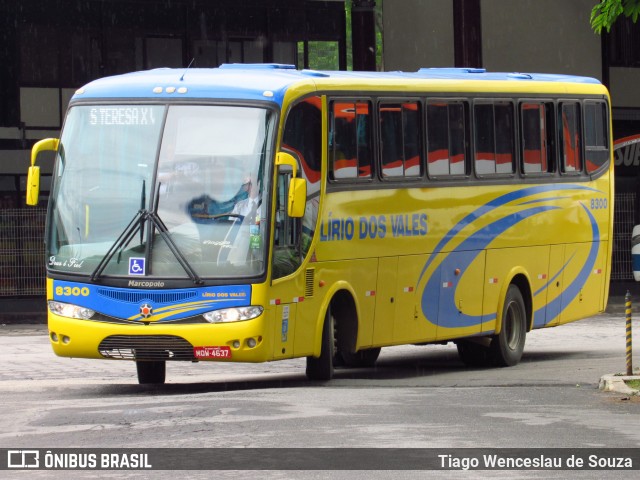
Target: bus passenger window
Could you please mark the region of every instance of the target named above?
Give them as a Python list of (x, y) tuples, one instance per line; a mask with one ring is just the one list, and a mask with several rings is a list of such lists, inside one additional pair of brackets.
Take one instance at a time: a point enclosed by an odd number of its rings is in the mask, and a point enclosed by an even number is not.
[(428, 174), (433, 177), (456, 175), (463, 175), (468, 174), (466, 148), (466, 121), (464, 104), (462, 102), (434, 100), (427, 103), (427, 162)]
[(474, 111), (476, 132), (475, 141), (475, 157), (476, 173), (480, 175), (503, 174), (511, 174), (515, 172), (514, 163), (514, 131), (513, 110), (511, 102), (503, 102), (497, 101), (492, 103), (479, 103), (475, 105)]
[(554, 136), (553, 121), (553, 103), (531, 102), (524, 102), (520, 105), (521, 125), (521, 151), (522, 171), (526, 174), (545, 173), (552, 172), (554, 168), (553, 155), (554, 149), (553, 134)]
[(494, 109), (495, 117), (495, 127), (496, 137), (495, 141), (496, 151), (496, 173), (501, 174), (511, 174), (515, 172), (514, 155), (514, 128), (513, 107), (510, 102), (495, 103)]
[(582, 170), (582, 146), (580, 128), (580, 111), (578, 102), (566, 102), (561, 105), (561, 113), (560, 126), (561, 129), (562, 173), (580, 173)]
[(608, 133), (608, 125), (606, 112), (607, 108), (605, 102), (585, 102), (585, 157), (587, 172), (591, 173), (606, 165), (609, 158)]
[(421, 124), (420, 105), (416, 102), (409, 102), (401, 104), (380, 104), (380, 125), (382, 172), (383, 178), (394, 178), (417, 177), (421, 175), (421, 147), (420, 134), (422, 129)]
[(493, 115), (493, 105), (489, 104), (480, 104), (475, 106), (474, 112), (475, 122), (475, 163), (476, 173), (481, 175), (486, 174), (494, 174), (496, 171), (494, 122)]
[(350, 102), (332, 102), (330, 122), (329, 147), (330, 178), (334, 180), (349, 179), (370, 179), (372, 174), (371, 141), (370, 103), (366, 102), (348, 101)]

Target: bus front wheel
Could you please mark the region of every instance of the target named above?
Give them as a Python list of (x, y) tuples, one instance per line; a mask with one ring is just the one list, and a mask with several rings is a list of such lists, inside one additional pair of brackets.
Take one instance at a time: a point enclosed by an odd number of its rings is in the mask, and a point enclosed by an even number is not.
[(307, 357), (306, 362), (306, 375), (309, 380), (329, 380), (333, 377), (334, 369), (333, 361), (335, 354), (335, 320), (330, 310), (328, 310), (323, 325), (320, 356), (316, 358), (312, 356)]
[(139, 384), (164, 384), (166, 373), (166, 361), (137, 361), (136, 364)]
[(491, 354), (493, 361), (496, 366), (512, 366), (517, 364), (520, 360), (523, 354), (526, 336), (527, 324), (527, 317), (525, 305), (520, 289), (515, 285), (511, 284), (508, 289), (502, 313), (502, 320), (500, 333), (493, 337), (490, 346)]

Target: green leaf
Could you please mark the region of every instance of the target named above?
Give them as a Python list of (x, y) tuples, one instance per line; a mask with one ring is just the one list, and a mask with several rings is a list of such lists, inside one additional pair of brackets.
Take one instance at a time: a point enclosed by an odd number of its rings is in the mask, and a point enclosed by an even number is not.
[[(627, 11), (631, 12), (633, 7), (640, 7), (640, 0), (601, 0), (601, 2), (593, 7), (590, 16), (590, 22), (594, 31), (599, 34), (605, 27), (609, 32), (611, 27), (619, 16)], [(624, 10), (628, 8), (630, 10)]]

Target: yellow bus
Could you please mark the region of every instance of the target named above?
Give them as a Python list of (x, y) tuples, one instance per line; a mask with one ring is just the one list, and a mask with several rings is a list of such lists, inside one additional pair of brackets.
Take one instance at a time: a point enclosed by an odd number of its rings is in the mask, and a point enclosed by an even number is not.
[(410, 73), (298, 71), (293, 66), (277, 64), (231, 64), (212, 69), (158, 69), (97, 80), (79, 89), (71, 99), (60, 139), (44, 139), (33, 146), (26, 203), (37, 204), (39, 184), (38, 153), (56, 151), (46, 233), (48, 325), (52, 348), (58, 356), (136, 361), (139, 383), (164, 383), (167, 361), (261, 362), (306, 356), (308, 378), (328, 381), (337, 367), (366, 367), (375, 364), (382, 346), (455, 342), (464, 364), (510, 366), (520, 362), (527, 332), (581, 319), (605, 311), (608, 294), (613, 223), (613, 174), (610, 101), (606, 88), (597, 80), (576, 76), (487, 72), (482, 69), (423, 69)]

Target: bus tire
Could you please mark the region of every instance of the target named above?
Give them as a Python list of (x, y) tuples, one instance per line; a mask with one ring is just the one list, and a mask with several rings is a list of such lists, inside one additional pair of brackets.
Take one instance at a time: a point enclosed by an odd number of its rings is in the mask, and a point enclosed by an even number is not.
[(375, 348), (364, 349), (354, 353), (342, 351), (343, 352), (338, 352), (344, 366), (358, 368), (372, 367), (377, 360), (381, 350), (380, 346)]
[(333, 377), (334, 369), (334, 364), (333, 362), (336, 349), (335, 346), (335, 320), (329, 309), (325, 316), (322, 333), (320, 357), (307, 356), (306, 361), (306, 375), (309, 380), (329, 380)]
[(139, 384), (165, 384), (166, 368), (166, 361), (137, 361), (136, 363), (138, 379)]
[(527, 323), (527, 316), (525, 304), (520, 290), (516, 285), (512, 284), (508, 288), (502, 313), (502, 319), (500, 333), (493, 337), (490, 346), (493, 363), (497, 366), (503, 367), (516, 365), (520, 360), (523, 354), (526, 337)]
[(458, 340), (456, 344), (457, 349), (460, 360), (468, 367), (488, 367), (491, 363), (490, 351), (488, 345), (483, 345), (472, 340)]

